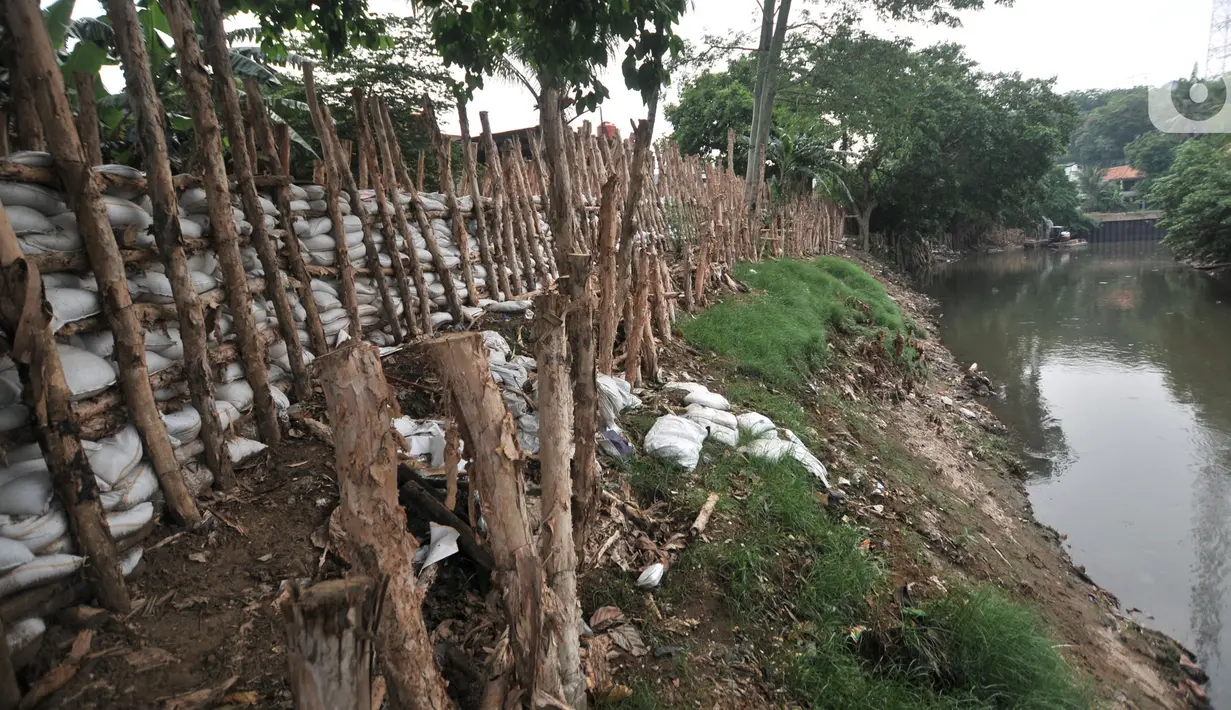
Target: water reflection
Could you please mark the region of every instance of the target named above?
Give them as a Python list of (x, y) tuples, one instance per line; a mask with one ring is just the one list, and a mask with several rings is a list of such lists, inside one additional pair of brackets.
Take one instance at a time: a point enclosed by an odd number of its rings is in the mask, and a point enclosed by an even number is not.
[(1216, 701), (1231, 702), (1231, 630), (1222, 623), (1231, 613), (1228, 565), (1231, 554), (1231, 302), (1231, 285), (1179, 266), (1155, 243), (1096, 245), (1080, 253), (1021, 252), (976, 256), (948, 266), (928, 277), (926, 287), (942, 303), (941, 336), (962, 361), (974, 361), (1006, 385), (1006, 397), (991, 406), (1020, 436), (1034, 477), (1029, 487), (1037, 514), (1045, 522), (1068, 534), (1074, 558), (1128, 607), (1138, 607), (1155, 618), (1150, 622), (1196, 649), (1212, 674), (1211, 694)]

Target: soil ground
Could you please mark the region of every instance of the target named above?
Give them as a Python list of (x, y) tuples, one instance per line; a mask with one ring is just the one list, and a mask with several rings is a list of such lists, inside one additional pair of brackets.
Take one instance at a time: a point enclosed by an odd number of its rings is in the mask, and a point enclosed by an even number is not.
[[(927, 330), (920, 347), (928, 375), (910, 387), (889, 380), (856, 351), (835, 359), (816, 382), (818, 395), (809, 422), (829, 444), (817, 453), (850, 496), (845, 508), (852, 524), (868, 528), (870, 545), (908, 595), (937, 596), (959, 580), (991, 582), (1012, 598), (1037, 608), (1068, 659), (1092, 678), (1099, 696), (1114, 707), (1184, 708), (1193, 690), (1184, 684), (1177, 644), (1124, 618), (1115, 599), (1073, 567), (1056, 532), (1035, 522), (1001, 427), (963, 384), (965, 371), (937, 341), (927, 315), (929, 303), (873, 264), (863, 265), (881, 279), (901, 308)], [(139, 577), (130, 585), (135, 611), (98, 627), (86, 660), (74, 678), (51, 697), (44, 707), (139, 708), (291, 707), (282, 624), (271, 608), (282, 579), (314, 581), (343, 575), (345, 566), (328, 549), (327, 521), (337, 497), (332, 450), (292, 422), (288, 435), (259, 466), (242, 472), (240, 489), (202, 501), (211, 521), (201, 533), (159, 527), (149, 541)], [(650, 652), (635, 659), (604, 641), (615, 684), (640, 690), (611, 707), (703, 707), (750, 708), (795, 706), (774, 681), (773, 647), (794, 628), (787, 609), (780, 628), (741, 629), (724, 612), (723, 588), (683, 567), (669, 569), (663, 588), (653, 593), (638, 592), (632, 582), (647, 559), (673, 559), (696, 510), (635, 504), (634, 494), (613, 470), (607, 479), (608, 499), (581, 561), (583, 615), (612, 603), (632, 617)], [(460, 554), (443, 563), (424, 608), (451, 690), (462, 707), (475, 707), (485, 657), (496, 644), (500, 622), (494, 595), (475, 567)], [(408, 351), (385, 359), (386, 372), (404, 412), (415, 417), (440, 416), (439, 386)], [(66, 657), (77, 631), (51, 623), (39, 658), (20, 675), (31, 683)], [(662, 364), (668, 375), (724, 372), (724, 364), (677, 343), (665, 348)], [(501, 331), (519, 352), (528, 352), (529, 327), (519, 318), (481, 324)], [(698, 545), (739, 533), (740, 522), (718, 512)], [(628, 534), (634, 526), (649, 530), (656, 543), (651, 550)], [(645, 422), (660, 404), (651, 390), (645, 410), (632, 416)]]

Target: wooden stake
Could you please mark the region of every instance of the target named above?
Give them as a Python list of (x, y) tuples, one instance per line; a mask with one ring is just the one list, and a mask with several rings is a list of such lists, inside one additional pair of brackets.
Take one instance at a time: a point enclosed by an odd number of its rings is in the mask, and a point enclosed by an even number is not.
[(480, 259), (486, 271), (486, 283), (489, 296), (496, 300), (502, 300), (502, 294), (508, 294), (507, 286), (502, 292), (499, 287), (497, 268), (493, 258), (482, 194), (479, 189), (477, 174), (477, 166), (470, 134), (466, 103), (464, 99), (458, 99), (458, 110), (465, 169), (469, 177), (468, 186), (472, 199), (476, 229), (475, 237), (479, 247)]
[(617, 194), (620, 186), (619, 174), (614, 172), (603, 186), (600, 203), (598, 264), (600, 305), (597, 352), (597, 370), (603, 374), (611, 375), (614, 367), (614, 346), (619, 317), (619, 304), (617, 286), (619, 278), (616, 255), (616, 243), (619, 224), (617, 211), (619, 207)]
[(56, 149), (53, 156), (70, 203), (74, 208), (79, 228), (96, 275), (105, 314), (115, 337), (114, 356), (119, 368), (121, 387), (131, 415), (159, 478), (170, 509), (186, 525), (196, 525), (201, 517), (184, 482), (164, 425), (158, 413), (144, 359), (144, 333), (134, 313), (121, 257), (101, 200), (98, 186), (88, 165), (72, 117), (61, 73), (36, 0), (15, 0), (7, 3), (7, 14), (16, 50), (23, 58), (24, 72), (32, 78), (38, 111), (50, 143)]
[(336, 468), (340, 494), (339, 519), (356, 554), (353, 562), (361, 573), (374, 578), (388, 578), (398, 581), (387, 589), (386, 614), (377, 632), (377, 641), (394, 707), (445, 709), (451, 707), (420, 609), (425, 588), (417, 586), (412, 564), (417, 543), (406, 529), (406, 516), (397, 499), (397, 454), (391, 417), (397, 406), (382, 370), (378, 349), (354, 340), (318, 360), (317, 370), (324, 391), (336, 447)]
[(386, 586), (362, 575), (320, 582), (305, 590), (295, 581), (284, 581), (276, 603), (286, 624), (288, 651), (289, 680), (296, 710), (372, 710), (372, 669), (374, 652), (373, 639), (377, 635), (381, 602)]
[[(221, 100), (227, 136), (230, 143), (233, 164), (244, 213), (252, 227), (250, 242), (255, 248), (264, 273), (266, 299), (273, 304), (279, 330), (286, 346), (292, 370), (293, 391), (298, 399), (306, 399), (311, 393), (293, 313), (286, 294), (286, 285), (275, 247), (266, 230), (264, 216), (253, 178), (255, 151), (249, 148), (250, 137), (244, 127), (244, 119), (235, 84), (219, 0), (197, 0), (208, 58), (213, 70), (213, 83)], [(267, 353), (263, 351), (245, 358), (246, 375), (254, 391), (254, 408), (258, 428), (265, 443), (276, 443), (281, 437), (278, 414), (269, 391), (270, 385), (267, 366)]]
[[(130, 610), (130, 602), (119, 565), (118, 554), (106, 524), (95, 477), (71, 424), (70, 393), (47, 316), (51, 313), (38, 271), (24, 260), (7, 214), (0, 204), (0, 326), (10, 337), (11, 354), (22, 380), (23, 396), (33, 412), (41, 451), (50, 471), (55, 489), (68, 513), (74, 540), (89, 560), (87, 568), (96, 595), (104, 606), (121, 614)], [(14, 9), (22, 3), (9, 2), (10, 27), (30, 27), (22, 22), (33, 19), (43, 26), (37, 2), (29, 0), (32, 8)]]
[[(22, 697), (13, 666), (9, 648), (7, 643), (0, 643), (0, 710), (17, 710)], [(4, 638), (5, 631), (4, 624), (0, 621), (0, 638)], [(7, 125), (3, 125), (3, 130), (7, 133)]]
[[(494, 230), (497, 238), (492, 241), (501, 246), (502, 261), (494, 267), (498, 270), (495, 275), (489, 274), (489, 289), (492, 277), (496, 278), (501, 298), (507, 298), (514, 293), (513, 288), (518, 293), (525, 292), (520, 276), (520, 270), (515, 249), (513, 245), (512, 224), (509, 214), (511, 210), (506, 193), (500, 156), (491, 131), (487, 111), (481, 111), (479, 115), (482, 129), (482, 140), (487, 166), (487, 174), (490, 178), (495, 220)], [(508, 272), (512, 270), (512, 283)]]
[(282, 166), (281, 174), (287, 176), (291, 176), (291, 150), (290, 127), (284, 123), (278, 123), (275, 128), (275, 134), (278, 151), (278, 156)]
[(641, 315), (648, 301), (649, 288), (648, 269), (643, 251), (638, 259), (635, 289), (630, 293), (626, 313), (625, 331), (627, 335), (626, 342), (625, 379), (634, 386), (640, 382), (640, 368), (645, 330), (641, 322)]
[(73, 76), (78, 98), (78, 110), (76, 122), (88, 163), (92, 166), (101, 165), (103, 160), (101, 152), (94, 75), (80, 72), (74, 72)]
[[(291, 208), (289, 185), (280, 185), (275, 190), (276, 205), (279, 210), (285, 235), (284, 240), (289, 266), (299, 284), (300, 302), (306, 313), (305, 324), (314, 353), (325, 354), (329, 349), (320, 318), (319, 310), (311, 290), (311, 280), (301, 253), (299, 239), (294, 230), (294, 218)], [(257, 142), (264, 146), (267, 162), (272, 167), (275, 177), (289, 177), (286, 167), (289, 162), (289, 153), (285, 161), (275, 142), (281, 143), (281, 130), (276, 138), (271, 135), (269, 115), (265, 107), (259, 84), (255, 77), (246, 77), (245, 82), (245, 92), (249, 98), (253, 116), (251, 122), (257, 135)], [(279, 129), (288, 128), (283, 124), (278, 124)], [(288, 357), (291, 352), (288, 339)], [(298, 343), (298, 333), (294, 339)]]
[[(471, 255), (469, 245), (469, 236), (465, 227), (465, 221), (458, 204), (451, 168), (452, 142), (441, 135), (431, 99), (426, 95), (422, 99), (423, 109), (423, 119), (428, 129), (431, 141), (437, 156), (437, 163), (441, 170), (439, 177), (442, 190), (445, 196), (445, 203), (450, 215), (450, 223), (453, 239), (459, 249), (461, 274), (467, 290), (466, 303), (471, 306), (477, 306), (478, 296), (473, 279)], [(451, 286), (451, 278), (447, 273), (440, 274), (442, 283), (446, 284), (446, 292)], [(475, 203), (475, 210), (481, 210), (481, 203)]]
[[(376, 136), (384, 171), (384, 178), (393, 208), (398, 228), (401, 233), (406, 246), (421, 318), (420, 323), (422, 334), (431, 338), (433, 328), (430, 318), (430, 303), (422, 267), (417, 257), (411, 228), (407, 220), (405, 212), (397, 193), (394, 172), (396, 166), (400, 174), (405, 178), (405, 171), (400, 150), (392, 132), (392, 124), (388, 117), (385, 104), (372, 97), (372, 110), (377, 129)], [(415, 185), (404, 182), (402, 187), (409, 193), (417, 218), (423, 212)], [(405, 307), (410, 321), (414, 306), (412, 302), (406, 302)], [(423, 218), (420, 225), (427, 221)]]
[[(154, 233), (171, 286), (184, 352), (183, 371), (188, 383), (190, 398), (201, 419), (200, 437), (204, 444), (203, 454), (206, 464), (222, 487), (234, 487), (235, 479), (223, 429), (215, 404), (214, 387), (207, 358), (206, 332), (203, 312), (184, 252), (177, 197), (172, 179), (165, 137), (164, 110), (154, 88), (144, 36), (135, 5), (129, 0), (108, 0), (108, 10), (116, 45), (123, 63), (127, 92), (137, 118), (139, 136), (145, 156), (147, 189), (154, 209)], [(85, 90), (79, 82), (79, 92)]]
[[(14, 50), (10, 55), (12, 59), (8, 68), (10, 79), (13, 83), (13, 97), (16, 108), (16, 150), (45, 150), (44, 132), (36, 104), (35, 93), (35, 84), (30, 71), (25, 65), (25, 61), (18, 61)], [(11, 31), (10, 36), (15, 33)]]
[(468, 440), (472, 442), (477, 488), (484, 518), (490, 531), (489, 537), (496, 573), (510, 625), (510, 645), (513, 651), (516, 679), (528, 699), (543, 693), (552, 698), (559, 694), (560, 684), (555, 648), (544, 636), (545, 576), (530, 530), (524, 491), (523, 460), (515, 426), (492, 380), (479, 333), (447, 334), (424, 345), (424, 352), (449, 391)]

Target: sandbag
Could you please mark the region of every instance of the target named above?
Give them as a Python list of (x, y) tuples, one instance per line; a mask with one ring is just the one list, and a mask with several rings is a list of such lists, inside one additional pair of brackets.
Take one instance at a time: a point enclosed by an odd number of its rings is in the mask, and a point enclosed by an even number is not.
[(29, 549), (17, 541), (0, 537), (0, 575), (6, 574), (15, 569), (34, 560), (35, 556)]
[(150, 500), (159, 490), (158, 480), (150, 463), (143, 460), (130, 475), (116, 484), (111, 491), (105, 492), (100, 495), (100, 500), (105, 511), (127, 510), (139, 504)]
[(44, 514), (36, 516), (0, 516), (0, 536), (19, 542), (34, 554), (41, 554), (58, 540), (67, 535), (69, 524), (67, 514), (56, 505)]
[(39, 167), (48, 168), (54, 166), (54, 159), (51, 153), (43, 151), (27, 150), (21, 150), (10, 153), (6, 158), (9, 161), (18, 164), (33, 167)]
[(0, 598), (37, 586), (62, 579), (71, 575), (81, 568), (85, 561), (84, 557), (62, 554), (40, 556), (30, 562), (17, 568), (0, 578)]
[(15, 207), (26, 207), (36, 210), (46, 216), (50, 217), (70, 211), (63, 194), (59, 192), (38, 184), (15, 182), (0, 182), (0, 201), (6, 208)]
[(58, 330), (66, 324), (82, 320), (98, 314), (102, 312), (102, 300), (98, 293), (82, 289), (70, 288), (49, 288), (44, 291), (46, 298), (52, 309), (52, 318), (50, 324), (53, 330)]
[(719, 394), (707, 391), (693, 391), (683, 398), (686, 405), (699, 404), (713, 409), (726, 411), (730, 409), (730, 403), (726, 398)]
[(154, 243), (153, 235), (143, 234), (153, 223), (152, 216), (138, 205), (126, 199), (108, 195), (104, 195), (101, 199), (103, 205), (107, 212), (108, 221), (117, 232), (134, 226), (138, 231), (137, 243), (147, 245)]
[(618, 428), (618, 418), (620, 413), (629, 408), (641, 407), (642, 401), (631, 393), (631, 387), (626, 380), (599, 373), (596, 378), (600, 396), (600, 414), (601, 424), (604, 429)]
[(200, 412), (190, 405), (185, 405), (180, 411), (163, 414), (162, 418), (167, 427), (169, 436), (182, 445), (196, 440), (200, 434), (202, 423)]
[(104, 391), (116, 382), (116, 373), (108, 361), (86, 350), (63, 344), (56, 345), (70, 391), (72, 401), (78, 401), (91, 397)]
[(82, 440), (82, 446), (95, 476), (105, 482), (108, 488), (130, 475), (141, 461), (143, 454), (142, 442), (135, 426), (129, 424), (113, 435), (97, 441)]
[(753, 438), (761, 438), (766, 437), (773, 431), (773, 438), (776, 438), (776, 425), (769, 418), (762, 414), (754, 412), (741, 414), (736, 417), (739, 429), (747, 433)]
[(15, 669), (20, 667), (34, 658), (37, 654), (46, 630), (46, 624), (42, 618), (35, 616), (20, 620), (6, 630), (5, 641)]
[(34, 470), (10, 480), (0, 487), (0, 515), (22, 516), (41, 515), (47, 512), (53, 495), (51, 476), (44, 466), (41, 470)]
[(106, 515), (106, 523), (113, 539), (120, 540), (138, 532), (153, 519), (154, 507), (151, 502), (143, 502), (127, 510), (110, 513)]
[(242, 437), (237, 437), (227, 442), (228, 450), (234, 467), (239, 468), (255, 463), (258, 456), (268, 448), (264, 443)]
[(225, 401), (215, 399), (215, 408), (220, 421), (220, 425), (224, 430), (229, 428), (241, 415), (240, 411), (232, 403)]
[(18, 205), (10, 206), (6, 205), (4, 209), (15, 233), (19, 238), (31, 234), (50, 234), (55, 232), (56, 228), (52, 221), (39, 211), (33, 208)]
[(644, 446), (646, 453), (671, 462), (689, 471), (694, 470), (698, 462), (702, 446), (707, 434), (706, 429), (693, 421), (677, 415), (666, 415), (657, 420), (646, 435), (644, 441)]
[(239, 380), (218, 385), (214, 393), (217, 400), (229, 402), (242, 412), (248, 410), (253, 405), (254, 394), (250, 384), (245, 380)]
[(526, 300), (509, 300), (511, 301), (491, 302), (485, 306), (488, 311), (495, 313), (503, 313), (507, 314), (514, 313), (523, 313), (531, 307), (531, 302)]

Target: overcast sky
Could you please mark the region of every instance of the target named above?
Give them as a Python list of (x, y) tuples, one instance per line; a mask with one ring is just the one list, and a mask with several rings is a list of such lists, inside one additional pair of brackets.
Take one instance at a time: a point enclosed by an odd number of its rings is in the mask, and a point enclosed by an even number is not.
[[(1020, 72), (1027, 77), (1056, 78), (1059, 91), (1159, 84), (1190, 73), (1195, 63), (1205, 72), (1212, 0), (1018, 0), (1013, 7), (992, 6), (985, 10), (961, 13), (961, 28), (869, 23), (878, 33), (908, 36), (921, 45), (945, 41), (966, 45), (968, 55), (989, 71)], [(681, 35), (698, 44), (706, 34), (727, 36), (757, 27), (760, 6), (757, 0), (693, 0), (678, 29)], [(495, 131), (517, 128), (538, 123), (532, 100), (525, 89), (491, 80), (470, 104), (472, 125), (477, 123), (477, 111), (488, 110)], [(603, 79), (613, 94), (602, 108), (603, 117), (616, 123), (625, 134), (630, 120), (646, 116), (639, 94), (625, 90), (617, 62)], [(409, 13), (409, 3), (404, 0), (370, 0), (374, 13)], [(97, 0), (78, 0), (76, 16), (102, 13)], [(105, 77), (112, 90), (120, 90), (123, 76)], [(660, 114), (656, 133), (662, 134), (671, 130)], [(447, 130), (456, 125), (456, 115), (441, 117)], [(663, 104), (672, 101), (676, 87), (671, 87)], [(795, 0), (795, 6), (816, 5)]]

